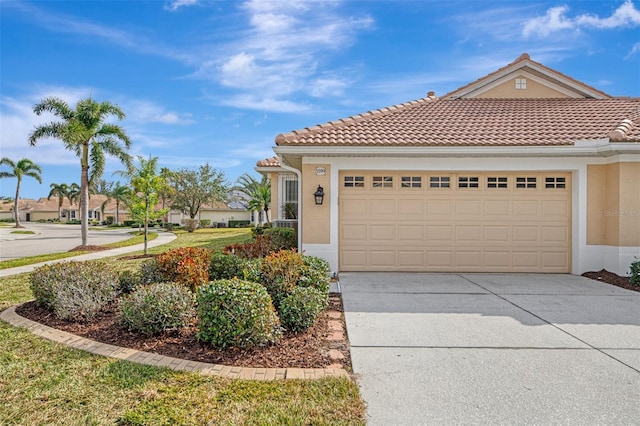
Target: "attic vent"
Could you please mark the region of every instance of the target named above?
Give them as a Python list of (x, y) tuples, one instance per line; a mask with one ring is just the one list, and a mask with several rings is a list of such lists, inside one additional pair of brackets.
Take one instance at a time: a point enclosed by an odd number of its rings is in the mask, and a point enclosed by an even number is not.
[(515, 81), (515, 89), (520, 90), (525, 90), (527, 87), (527, 82), (526, 78), (516, 78)]

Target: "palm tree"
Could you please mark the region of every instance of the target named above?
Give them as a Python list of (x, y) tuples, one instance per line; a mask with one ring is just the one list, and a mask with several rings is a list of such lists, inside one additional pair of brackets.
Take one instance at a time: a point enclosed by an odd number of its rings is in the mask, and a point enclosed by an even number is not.
[(250, 211), (264, 211), (266, 222), (269, 223), (269, 218), (268, 213), (271, 200), (271, 186), (270, 179), (265, 176), (262, 177), (261, 181), (258, 181), (252, 176), (247, 173), (245, 173), (238, 178), (235, 185), (232, 189), (244, 195), (248, 201), (248, 206)]
[(65, 183), (59, 184), (55, 183), (51, 183), (50, 186), (51, 189), (47, 199), (51, 199), (51, 197), (58, 197), (58, 219), (60, 222), (62, 217), (61, 214), (61, 210), (63, 203), (64, 199), (68, 194), (69, 190), (69, 186)]
[(131, 189), (127, 186), (121, 186), (118, 180), (105, 194), (107, 198), (101, 206), (101, 210), (104, 215), (104, 209), (107, 203), (112, 200), (115, 200), (116, 204), (115, 219), (115, 224), (118, 225), (120, 224), (119, 219), (119, 211), (120, 203), (128, 200), (132, 193)]
[(103, 174), (105, 162), (105, 154), (118, 158), (126, 167), (131, 167), (131, 156), (125, 151), (130, 148), (131, 142), (124, 130), (120, 126), (104, 122), (110, 115), (122, 120), (126, 116), (118, 106), (107, 101), (99, 103), (90, 98), (79, 100), (74, 110), (65, 102), (58, 98), (49, 97), (34, 105), (34, 111), (38, 116), (45, 112), (49, 112), (62, 120), (38, 125), (29, 136), (30, 145), (35, 146), (38, 140), (45, 138), (61, 139), (65, 148), (75, 153), (80, 159), (81, 170), (80, 191), (80, 205), (82, 246), (87, 246), (88, 228), (88, 213), (89, 181), (96, 182)]
[(73, 183), (68, 187), (67, 198), (68, 198), (71, 205), (75, 204), (78, 200), (80, 196), (80, 187), (77, 183)]
[(21, 183), (23, 176), (31, 177), (35, 179), (40, 183), (42, 183), (41, 175), (42, 171), (40, 167), (27, 158), (23, 158), (16, 163), (7, 157), (3, 157), (0, 161), (0, 165), (6, 165), (10, 167), (11, 171), (4, 171), (0, 172), (0, 178), (10, 178), (14, 177), (17, 178), (16, 192), (15, 194), (14, 207), (15, 227), (20, 229), (19, 210), (18, 206), (19, 198), (19, 194)]

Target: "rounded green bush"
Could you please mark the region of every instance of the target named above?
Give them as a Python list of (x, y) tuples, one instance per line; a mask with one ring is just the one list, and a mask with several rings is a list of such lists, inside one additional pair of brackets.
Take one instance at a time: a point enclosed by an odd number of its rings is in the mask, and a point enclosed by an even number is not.
[(191, 292), (183, 286), (175, 283), (155, 283), (138, 289), (132, 293), (121, 298), (118, 307), (118, 317), (120, 324), (128, 330), (138, 332), (145, 335), (152, 335), (161, 333), (168, 330), (180, 328), (188, 324), (194, 315), (193, 298)]
[(313, 325), (322, 311), (328, 307), (328, 293), (312, 287), (297, 287), (281, 302), (280, 309), (280, 316), (283, 326), (288, 330), (295, 332), (304, 331)]
[(199, 322), (197, 336), (199, 340), (220, 348), (231, 347), (247, 348), (275, 342), (280, 338), (281, 334), (280, 322), (272, 303), (271, 298), (264, 287), (257, 283), (236, 279), (214, 281), (199, 287), (197, 297), (197, 311)]
[(246, 260), (231, 253), (227, 254), (220, 251), (216, 251), (212, 253), (209, 271), (210, 280), (229, 279), (236, 277), (240, 278), (244, 276), (243, 270), (247, 261)]
[(330, 284), (330, 267), (328, 262), (321, 258), (313, 256), (309, 256), (303, 255), (303, 264), (298, 282), (298, 286), (305, 287), (312, 287), (327, 293), (329, 292)]
[(54, 313), (58, 318), (79, 321), (89, 321), (109, 303), (115, 299), (119, 284), (118, 273), (104, 261), (88, 261), (82, 262), (71, 261), (42, 266), (34, 270), (30, 276), (30, 285), (37, 303), (41, 304), (53, 309)]

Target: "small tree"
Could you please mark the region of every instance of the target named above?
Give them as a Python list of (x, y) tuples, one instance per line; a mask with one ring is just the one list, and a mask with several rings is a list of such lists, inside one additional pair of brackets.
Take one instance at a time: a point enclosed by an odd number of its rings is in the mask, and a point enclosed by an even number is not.
[(259, 181), (249, 174), (245, 173), (239, 177), (233, 189), (243, 195), (248, 202), (249, 211), (264, 212), (264, 218), (267, 223), (269, 223), (269, 218), (268, 213), (271, 200), (271, 184), (270, 179), (265, 176)]
[(14, 206), (15, 228), (21, 228), (19, 217), (19, 194), (22, 178), (24, 176), (28, 176), (34, 178), (40, 183), (42, 183), (41, 173), (42, 173), (41, 168), (30, 160), (26, 158), (21, 159), (17, 163), (6, 157), (3, 157), (0, 161), (0, 165), (6, 165), (10, 167), (11, 171), (4, 171), (0, 172), (0, 178), (10, 178), (14, 177), (17, 178), (16, 192), (15, 195)]
[(150, 221), (160, 218), (166, 213), (165, 209), (156, 210), (155, 208), (159, 201), (159, 194), (166, 185), (165, 180), (157, 174), (157, 165), (158, 157), (154, 157), (147, 160), (138, 155), (139, 166), (132, 169), (127, 173), (130, 177), (133, 191), (130, 197), (128, 197), (128, 206), (133, 218), (144, 224), (144, 254), (147, 255), (148, 233), (148, 225)]
[(119, 181), (114, 184), (113, 183), (108, 187), (112, 189), (110, 189), (104, 194), (108, 198), (101, 204), (101, 211), (104, 215), (104, 210), (108, 202), (114, 199), (116, 204), (115, 219), (115, 224), (118, 225), (120, 224), (119, 218), (120, 216), (120, 204), (125, 202), (131, 197), (132, 193), (131, 189), (127, 186), (121, 186)]
[(206, 164), (195, 170), (181, 169), (171, 175), (170, 181), (174, 191), (171, 201), (171, 208), (180, 211), (189, 216), (190, 219), (195, 219), (203, 205), (226, 200), (227, 184), (223, 173)]

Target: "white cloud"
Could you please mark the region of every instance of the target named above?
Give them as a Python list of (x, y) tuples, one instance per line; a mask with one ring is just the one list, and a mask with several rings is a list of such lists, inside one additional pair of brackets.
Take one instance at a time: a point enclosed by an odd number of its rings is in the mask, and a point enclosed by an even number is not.
[(172, 111), (168, 111), (153, 102), (141, 100), (126, 100), (120, 101), (122, 109), (126, 112), (128, 120), (139, 123), (159, 123), (173, 125), (186, 125), (194, 123), (192, 114), (188, 113), (179, 113)]
[(583, 14), (572, 18), (567, 15), (569, 11), (569, 7), (565, 5), (549, 8), (544, 16), (534, 18), (525, 22), (522, 31), (522, 35), (526, 38), (530, 37), (534, 35), (539, 37), (544, 38), (555, 32), (567, 30), (571, 30), (578, 31), (584, 28), (609, 29), (640, 26), (640, 13), (631, 0), (626, 0), (623, 4), (616, 9), (611, 16), (603, 18), (592, 14)]
[(289, 113), (303, 113), (308, 111), (311, 109), (311, 105), (298, 103), (292, 101), (281, 99), (250, 95), (251, 94), (241, 94), (220, 100), (223, 105), (231, 106), (237, 108), (264, 111), (269, 111)]
[(627, 60), (633, 57), (640, 52), (640, 42), (634, 44), (629, 52), (625, 57)]
[(345, 88), (348, 88), (349, 82), (343, 79), (335, 78), (330, 78), (320, 77), (315, 80), (310, 82), (310, 92), (311, 96), (323, 98), (328, 96), (335, 97), (343, 96)]
[(194, 5), (198, 3), (198, 0), (174, 0), (172, 1), (171, 1), (167, 4), (165, 4), (164, 9), (170, 11), (176, 11), (180, 8)]

